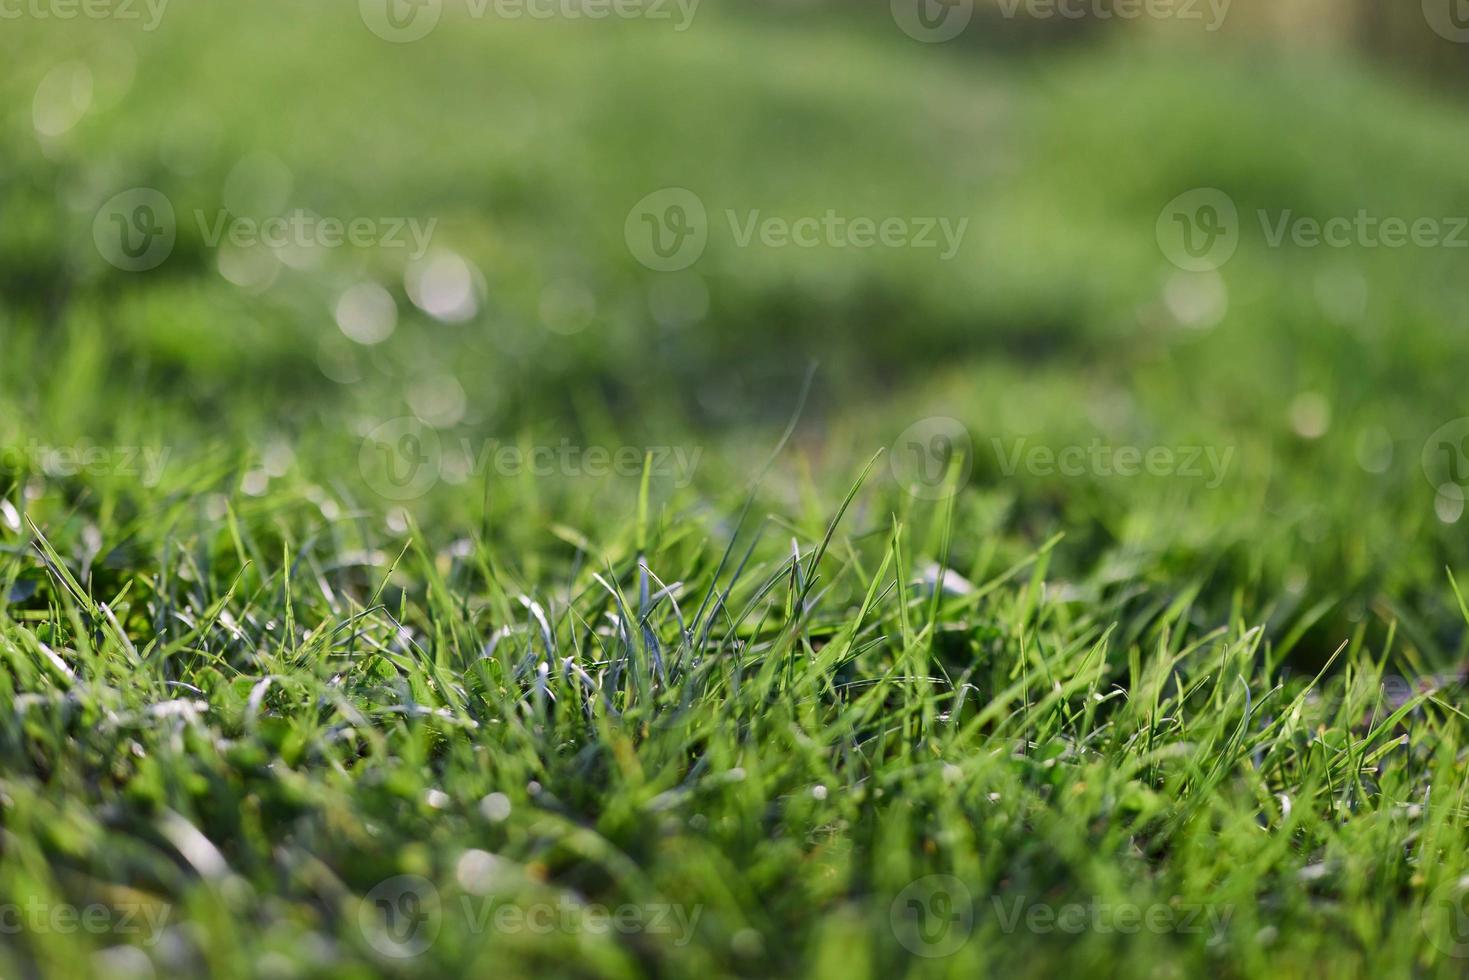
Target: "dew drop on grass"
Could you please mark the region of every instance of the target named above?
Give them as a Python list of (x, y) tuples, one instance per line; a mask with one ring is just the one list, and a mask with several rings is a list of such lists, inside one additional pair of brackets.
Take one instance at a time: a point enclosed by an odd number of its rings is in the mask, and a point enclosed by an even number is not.
[(325, 334), (318, 343), (316, 357), (318, 368), (326, 378), (339, 384), (353, 384), (362, 380), (363, 374), (354, 348), (335, 335)]
[(295, 453), (290, 444), (282, 439), (276, 439), (269, 443), (262, 454), (262, 464), (265, 471), (270, 477), (277, 478), (285, 476), (295, 463)]
[(144, 951), (136, 946), (126, 945), (115, 945), (100, 950), (92, 955), (92, 959), (95, 975), (113, 977), (119, 980), (150, 980), (157, 975), (152, 962)]
[(758, 957), (763, 953), (764, 947), (763, 939), (759, 932), (745, 927), (732, 935), (730, 942), (731, 950), (737, 956), (748, 958)]
[(502, 822), (510, 816), (512, 808), (509, 798), (503, 793), (496, 792), (488, 795), (480, 801), (480, 811), (487, 820), (497, 823)]
[(263, 292), (275, 282), (280, 270), (280, 263), (272, 250), (261, 247), (242, 247), (226, 244), (219, 249), (217, 256), (217, 267), (221, 276), (234, 285), (251, 292)]
[(204, 511), (208, 520), (216, 522), (223, 520), (228, 513), (228, 497), (220, 492), (208, 496), (205, 500)]
[(93, 92), (93, 77), (88, 65), (79, 61), (68, 61), (54, 67), (43, 79), (37, 89), (33, 101), (33, 122), (37, 135), (44, 139), (56, 138), (68, 132), (79, 122), (91, 105)]
[(1462, 516), (1465, 508), (1465, 502), (1462, 496), (1455, 494), (1448, 494), (1440, 492), (1437, 496), (1435, 502), (1435, 511), (1438, 518), (1443, 524), (1456, 524)]
[(466, 395), (462, 386), (453, 375), (444, 374), (426, 377), (414, 383), (407, 392), (407, 401), (416, 416), (435, 427), (446, 428), (457, 424), (464, 418), (467, 402)]
[(447, 250), (435, 250), (424, 259), (410, 264), (405, 275), (405, 286), (412, 303), (425, 313), (443, 322), (457, 323), (467, 321), (478, 313), (477, 274), (462, 256)]
[(1359, 464), (1364, 471), (1375, 474), (1385, 473), (1390, 467), (1395, 452), (1391, 435), (1383, 426), (1371, 426), (1360, 433), (1357, 440), (1356, 455)]
[(1307, 439), (1320, 439), (1330, 428), (1330, 405), (1324, 396), (1315, 392), (1302, 392), (1292, 401), (1289, 412), (1292, 429), (1300, 436)]
[(261, 497), (267, 492), (269, 485), (269, 476), (264, 469), (255, 469), (246, 473), (242, 479), (241, 488), (246, 495), (254, 497)]
[(1194, 330), (1207, 330), (1216, 326), (1222, 321), (1228, 310), (1228, 290), (1223, 279), (1216, 271), (1194, 273), (1181, 272), (1173, 276), (1164, 287), (1163, 300), (1170, 314), (1180, 326)]
[(456, 863), (455, 874), (457, 883), (467, 894), (482, 895), (490, 892), (503, 863), (499, 857), (481, 849), (469, 849), (462, 854)]
[(343, 334), (357, 343), (369, 346), (381, 343), (389, 338), (396, 328), (398, 311), (393, 297), (378, 283), (367, 281), (351, 286), (342, 293), (335, 306), (335, 319)]
[(474, 473), (475, 461), (462, 444), (446, 446), (443, 451), (440, 463), (440, 477), (444, 483), (453, 486), (465, 484)]

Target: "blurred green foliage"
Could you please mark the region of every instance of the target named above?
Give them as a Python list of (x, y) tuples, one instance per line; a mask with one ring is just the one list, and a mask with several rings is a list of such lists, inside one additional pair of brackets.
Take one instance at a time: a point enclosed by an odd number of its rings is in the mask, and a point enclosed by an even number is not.
[[(1432, 433), (1469, 411), (1458, 369), (1469, 349), (1462, 248), (1272, 245), (1280, 217), (1469, 217), (1468, 128), (1460, 100), (1405, 73), (1329, 50), (1220, 37), (1026, 25), (936, 46), (912, 40), (881, 7), (701, 4), (693, 23), (477, 19), (453, 4), (423, 41), (393, 45), (370, 32), (354, 4), (171, 2), (156, 32), (114, 22), (7, 20), (0, 47), (0, 518), (6, 764), (1, 887), (77, 895), (128, 877), (173, 900), (198, 931), (184, 966), (225, 971), (264, 950), (285, 974), (376, 972), (341, 909), (383, 875), (421, 873), (449, 888), (469, 838), (526, 866), (530, 890), (549, 880), (596, 895), (674, 894), (716, 908), (712, 931), (686, 951), (581, 949), (587, 973), (855, 974), (901, 962), (889, 939), (855, 953), (905, 881), (944, 865), (1004, 890), (1152, 899), (1216, 887), (1249, 912), (1235, 970), (1266, 970), (1275, 909), (1301, 927), (1282, 955), (1290, 967), (1429, 967), (1415, 922), (1387, 910), (1461, 868), (1463, 800), (1425, 797), (1463, 767), (1456, 708), (1436, 705), (1389, 726), (1352, 682), (1384, 672), (1450, 677), (1466, 659), (1464, 615), (1443, 573), (1468, 566), (1461, 500), (1443, 497), (1421, 464)], [(443, 445), (685, 446), (701, 453), (691, 488), (635, 476), (443, 480), (411, 502), (382, 498), (363, 463), (364, 437), (386, 419), (434, 414)], [(220, 212), (257, 220), (305, 210), (325, 217), (434, 222), (430, 255), (471, 272), (472, 316), (430, 316), (404, 248), (242, 249), (208, 240)], [(713, 657), (660, 610), (642, 638), (611, 631), (644, 569), (713, 596), (744, 499), (817, 364), (809, 399), (750, 510), (766, 530)], [(733, 226), (760, 216), (943, 219), (966, 230), (952, 260), (931, 249), (741, 246)], [(827, 525), (872, 454), (934, 416), (959, 420), (973, 447), (959, 494), (937, 505), (906, 494), (880, 459), (826, 554)], [(1042, 447), (1205, 447), (1230, 456), (1221, 480), (1008, 470), (1018, 441)], [(657, 273), (640, 264), (623, 235), (630, 208), (670, 186), (692, 190), (709, 213), (709, 246), (687, 270)], [(126, 273), (104, 260), (93, 234), (105, 202), (134, 187), (160, 191), (177, 214), (177, 243), (157, 269)], [(1217, 271), (1181, 271), (1157, 230), (1170, 201), (1216, 187), (1238, 208), (1239, 249)], [(1126, 959), (1137, 969), (1220, 970), (1220, 951), (1182, 942), (1173, 953), (1095, 943), (1076, 953), (1037, 944), (1030, 973)], [(156, 484), (124, 472), (47, 473), (25, 446), (167, 449)], [(369, 283), (392, 297), (395, 329), (380, 344), (355, 343), (336, 321), (343, 296)], [(570, 714), (575, 680), (534, 680), (537, 661), (577, 657), (622, 701)], [(239, 874), (220, 884), (157, 856), (158, 835), (182, 854), (196, 825)], [(626, 674), (594, 638), (633, 662), (660, 643), (690, 660), (671, 681)], [(1380, 783), (1343, 789), (1402, 722), (1416, 737)], [(210, 704), (210, 726), (167, 728), (146, 712), (182, 690)], [(1305, 681), (1349, 640), (1347, 696), (1306, 702)], [(995, 590), (941, 604), (922, 583), (942, 565)], [(493, 955), (451, 935), (431, 965), (486, 968)], [(513, 793), (517, 822), (487, 829), (473, 809), (489, 791)], [(986, 939), (943, 970), (1019, 970)], [(668, 828), (649, 816), (687, 791), (708, 823)], [(92, 950), (45, 943), (13, 961), (77, 967)], [(960, 730), (967, 691), (1014, 712)], [(1284, 691), (1307, 708), (1264, 720), (1254, 706)], [(703, 780), (769, 761), (744, 790)], [(515, 969), (549, 969), (545, 950), (515, 949)], [(552, 613), (544, 633), (528, 611), (536, 596)], [(1097, 704), (1126, 691), (1116, 721)]]

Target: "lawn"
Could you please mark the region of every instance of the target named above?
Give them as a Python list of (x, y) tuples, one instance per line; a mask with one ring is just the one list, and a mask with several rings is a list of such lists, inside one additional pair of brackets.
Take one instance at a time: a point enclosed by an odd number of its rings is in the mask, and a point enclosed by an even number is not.
[(1340, 52), (1120, 30), (1015, 43), (918, 43), (882, 9), (668, 4), (669, 19), (497, 18), (451, 2), (426, 38), (386, 41), (353, 4), (172, 2), (156, 18), (5, 19), (0, 82), (0, 977), (258, 977), (1461, 976), (1469, 959), (1468, 590), (1469, 292), (1469, 125), (1460, 96)]

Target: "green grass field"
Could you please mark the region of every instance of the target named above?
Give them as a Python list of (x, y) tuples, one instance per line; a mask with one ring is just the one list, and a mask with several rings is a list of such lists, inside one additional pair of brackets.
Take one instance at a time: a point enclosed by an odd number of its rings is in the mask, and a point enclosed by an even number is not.
[(1462, 976), (1469, 962), (1468, 589), (1469, 364), (1469, 122), (1461, 99), (1352, 57), (1204, 35), (1162, 44), (1130, 31), (924, 45), (882, 9), (700, 4), (690, 20), (479, 17), (452, 0), (428, 37), (402, 44), (375, 35), (354, 3), (168, 4), (156, 21), (34, 16), (0, 20), (0, 394), (0, 977), (263, 977)]

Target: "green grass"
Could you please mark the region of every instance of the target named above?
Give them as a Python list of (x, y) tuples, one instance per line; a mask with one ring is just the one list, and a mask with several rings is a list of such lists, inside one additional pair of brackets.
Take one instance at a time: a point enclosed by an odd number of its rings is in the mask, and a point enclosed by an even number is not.
[[(110, 23), (23, 21), (0, 37), (0, 326), (0, 976), (649, 976), (1460, 975), (1465, 957), (1466, 733), (1463, 508), (1437, 495), (1419, 460), (1434, 431), (1466, 412), (1461, 251), (1270, 248), (1255, 214), (1469, 216), (1463, 105), (1350, 61), (1227, 43), (924, 47), (880, 18), (703, 6), (694, 25), (453, 22), (418, 44), (385, 45), (345, 6), (176, 4), (151, 35)], [(241, 256), (208, 244), (192, 214), (223, 208), (240, 161), (266, 158), (291, 175), (273, 210), (437, 221), (433, 244), (474, 266), (478, 311), (467, 323), (441, 323), (411, 303), (401, 251), (350, 248), (287, 263), (247, 289), (220, 274)], [(738, 247), (725, 210), (773, 215), (942, 216), (970, 222), (953, 262), (921, 250)], [(695, 190), (714, 222), (707, 253), (688, 271), (658, 275), (639, 265), (622, 238), (629, 207), (668, 185)], [(1239, 253), (1216, 273), (1182, 274), (1161, 254), (1154, 225), (1167, 202), (1195, 186), (1225, 189), (1243, 216)], [(131, 186), (157, 188), (181, 216), (175, 250), (155, 271), (126, 274), (104, 263), (91, 238), (98, 206)], [(1213, 452), (1218, 477), (1011, 468), (1015, 449), (1096, 446)], [(442, 449), (442, 478), (405, 500), (380, 480), (377, 425), (415, 414)], [(76, 125), (53, 139), (35, 131), (36, 88), (70, 59), (88, 65), (93, 96)], [(372, 348), (350, 342), (332, 319), (343, 289), (379, 282), (398, 307), (394, 334)], [(625, 451), (614, 475), (495, 465), (504, 448)], [(958, 420), (967, 449), (929, 451), (937, 417)], [(566, 295), (589, 303), (583, 327), (567, 333)], [(920, 463), (948, 473), (908, 493)]]
[[(1054, 578), (1051, 544), (1007, 567), (990, 547), (957, 567), (973, 585), (934, 595), (923, 569), (958, 550), (951, 511), (854, 509), (829, 538), (820, 521), (753, 520), (721, 528), (678, 505), (613, 525), (593, 556), (546, 540), (531, 562), (476, 533), (449, 548), (382, 551), (382, 534), (280, 494), (209, 521), (192, 505), (124, 533), (131, 558), (66, 571), (86, 526), (52, 543), (32, 532), (33, 559), (17, 548), (9, 588), (35, 583), (7, 612), (3, 893), (17, 900), (168, 910), (167, 933), (137, 935), (168, 974), (429, 972), (536, 974), (1017, 973), (1040, 976), (1068, 967), (1165, 973), (1401, 973), (1447, 965), (1449, 919), (1431, 897), (1464, 875), (1463, 720), (1452, 680), (1412, 690), (1383, 680), (1400, 642), (1370, 647), (1358, 630), (1321, 678), (1289, 670), (1287, 649), (1240, 613), (1210, 630), (1198, 625), (1197, 591)], [(523, 907), (680, 908), (695, 930), (630, 936), (485, 928), (487, 898)], [(361, 926), (359, 897), (404, 874), (436, 884), (436, 943), (400, 965), (373, 951), (394, 946)], [(8, 974), (34, 962), (61, 976), (87, 971), (91, 944), (43, 927), (9, 948)], [(931, 920), (894, 930), (904, 888), (931, 875), (956, 875), (969, 917), (942, 927), (948, 906), (922, 891)], [(1092, 908), (1076, 936), (1015, 908)], [(1106, 929), (1112, 915), (1134, 906), (1162, 925), (1131, 935)], [(907, 964), (903, 939), (915, 950), (953, 955)]]

